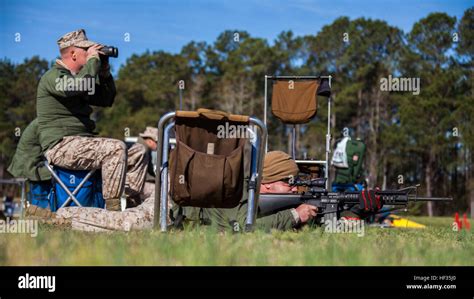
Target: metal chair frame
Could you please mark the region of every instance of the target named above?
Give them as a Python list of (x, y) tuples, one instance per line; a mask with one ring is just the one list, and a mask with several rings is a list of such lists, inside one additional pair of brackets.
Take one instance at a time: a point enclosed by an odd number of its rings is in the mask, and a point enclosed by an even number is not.
[(44, 161), (44, 164), (53, 177), (59, 184), (64, 191), (68, 194), (68, 197), (61, 206), (60, 208), (66, 207), (72, 200), (78, 207), (82, 207), (82, 206), (75, 196), (80, 190), (90, 177), (94, 174), (96, 170), (94, 169), (89, 171), (85, 177), (83, 179), (72, 192), (69, 189), (62, 181), (58, 176), (54, 170), (54, 166), (50, 165), (47, 161)]
[[(158, 136), (157, 161), (157, 172), (155, 178), (155, 188), (154, 227), (159, 228), (163, 232), (167, 232), (168, 198), (168, 173), (169, 161), (170, 139), (170, 131), (174, 128), (175, 124), (174, 119), (177, 112), (170, 112), (161, 117), (158, 123)], [(245, 229), (247, 231), (251, 231), (256, 218), (263, 165), (263, 159), (265, 152), (265, 146), (267, 142), (267, 130), (265, 124), (255, 117), (250, 117), (249, 120), (250, 127), (258, 127), (258, 133), (249, 128), (254, 137), (250, 142), (252, 147), (251, 154), (251, 160), (249, 181), (248, 188), (248, 205)], [(227, 120), (222, 120), (223, 123)]]
[[(329, 79), (329, 86), (331, 87), (332, 76), (275, 76), (265, 75), (264, 96), (264, 124), (267, 125), (268, 107), (268, 80), (276, 80), (280, 79), (295, 80), (308, 80)], [(330, 95), (328, 98), (328, 112), (326, 140), (326, 144), (325, 161), (321, 160), (314, 161), (308, 160), (304, 160), (305, 163), (312, 163), (322, 165), (325, 167), (326, 188), (328, 189), (330, 185), (329, 182), (329, 158), (331, 150), (330, 148), (331, 142), (330, 122), (331, 118), (331, 109), (332, 99)], [(293, 158), (298, 161), (303, 161), (301, 160), (297, 160), (296, 145), (296, 128), (297, 127), (293, 126), (292, 131), (292, 135), (291, 144), (292, 152), (291, 154)], [(265, 151), (268, 151), (268, 143), (265, 146)]]

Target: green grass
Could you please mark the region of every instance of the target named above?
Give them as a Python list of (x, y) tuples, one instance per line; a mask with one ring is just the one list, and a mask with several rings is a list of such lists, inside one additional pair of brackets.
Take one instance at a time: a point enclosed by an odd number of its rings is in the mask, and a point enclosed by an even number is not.
[(452, 218), (409, 217), (410, 219), (428, 225), (427, 229), (385, 229), (366, 226), (365, 236), (359, 237), (355, 234), (328, 234), (321, 228), (307, 228), (299, 232), (278, 232), (266, 233), (258, 231), (248, 234), (217, 233), (210, 228), (197, 228), (164, 234), (156, 231), (148, 231), (125, 233), (103, 234), (86, 233), (59, 229), (45, 225), (40, 226), (38, 236), (3, 234), (0, 238), (0, 265), (338, 265), (474, 265), (474, 240), (472, 232), (453, 232), (451, 228)]

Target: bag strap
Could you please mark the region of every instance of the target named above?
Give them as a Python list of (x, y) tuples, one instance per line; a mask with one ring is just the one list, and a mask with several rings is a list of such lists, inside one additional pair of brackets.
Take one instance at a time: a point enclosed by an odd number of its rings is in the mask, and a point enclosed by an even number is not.
[(199, 219), (200, 225), (211, 225), (212, 223), (210, 219), (204, 217), (204, 210), (205, 209), (201, 208), (199, 210)]
[(182, 229), (184, 228), (183, 223), (184, 223), (185, 215), (183, 213), (183, 208), (180, 206), (179, 206), (177, 215), (174, 220), (173, 223), (174, 228), (178, 229)]

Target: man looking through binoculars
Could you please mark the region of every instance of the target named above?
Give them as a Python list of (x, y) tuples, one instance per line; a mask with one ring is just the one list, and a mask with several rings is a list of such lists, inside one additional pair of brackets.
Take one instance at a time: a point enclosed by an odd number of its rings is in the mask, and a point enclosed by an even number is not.
[(102, 169), (103, 196), (108, 210), (120, 210), (120, 199), (123, 192), (130, 196), (134, 196), (142, 192), (147, 164), (146, 149), (142, 144), (136, 144), (128, 149), (123, 141), (109, 138), (96, 137), (95, 123), (90, 117), (93, 110), (91, 106), (108, 107), (112, 106), (116, 93), (115, 83), (110, 71), (108, 56), (114, 57), (118, 54), (116, 48), (103, 46), (87, 39), (85, 30), (81, 29), (63, 35), (58, 41), (61, 58), (56, 61), (52, 68), (43, 75), (38, 86), (36, 107), (39, 130), (39, 139), (42, 150), (49, 163), (65, 168), (75, 170), (81, 170)]

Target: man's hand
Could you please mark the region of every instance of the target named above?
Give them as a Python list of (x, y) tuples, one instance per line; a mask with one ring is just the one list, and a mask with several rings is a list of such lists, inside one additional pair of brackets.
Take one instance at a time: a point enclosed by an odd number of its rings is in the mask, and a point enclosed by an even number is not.
[(300, 219), (300, 223), (304, 224), (305, 223), (307, 222), (317, 215), (317, 207), (310, 205), (306, 204), (302, 204), (295, 209), (298, 214)]
[(95, 57), (99, 58), (99, 49), (102, 48), (102, 45), (96, 44), (87, 49), (87, 54), (86, 52), (87, 58), (87, 60), (91, 58), (91, 57)]

